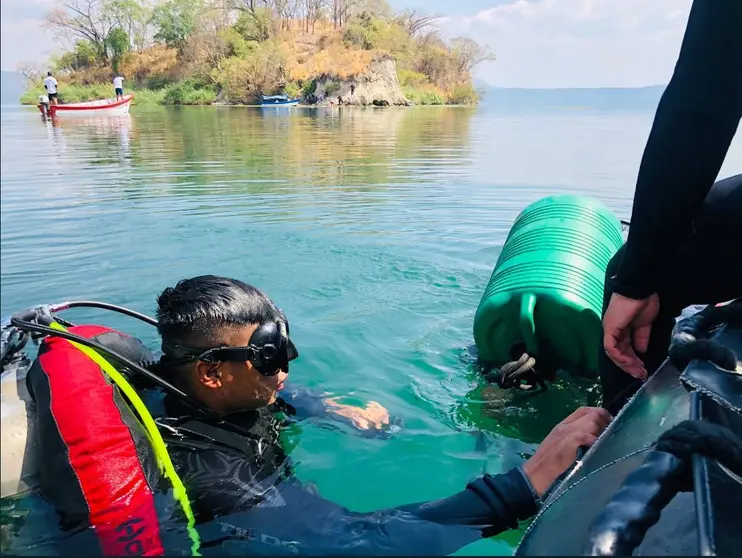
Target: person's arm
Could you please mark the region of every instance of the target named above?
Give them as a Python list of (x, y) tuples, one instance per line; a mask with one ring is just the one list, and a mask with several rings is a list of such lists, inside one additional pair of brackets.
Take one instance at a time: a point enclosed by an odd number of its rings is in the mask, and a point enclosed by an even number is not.
[(660, 275), (684, 238), (692, 228), (692, 223), (718, 174), (737, 129), (742, 113), (742, 0), (694, 0), (674, 73), (659, 103), (638, 174), (629, 235), (623, 260), (613, 281), (614, 292), (630, 298), (644, 299), (656, 291)]
[(229, 541), (229, 547), (242, 555), (273, 553), (279, 554), (364, 556), (379, 555), (447, 555), (485, 536), (491, 536), (510, 528), (516, 527), (518, 522), (534, 515), (538, 508), (519, 469), (500, 475), (479, 477), (461, 492), (445, 499), (365, 513), (357, 513), (323, 498), (292, 480), (285, 481), (273, 489), (267, 481), (265, 488), (250, 480), (253, 474), (246, 465), (237, 464), (241, 457), (199, 453), (188, 458), (192, 465), (203, 460), (198, 483), (188, 477), (184, 478), (190, 499), (200, 509), (213, 510), (205, 521), (199, 521), (199, 532), (203, 545), (222, 545)]
[[(290, 406), (292, 416), (297, 420), (320, 419), (329, 419), (333, 422), (339, 422), (352, 426), (362, 434), (372, 436), (394, 433), (399, 429), (400, 420), (394, 417), (390, 418), (386, 409), (375, 402), (371, 402), (364, 408), (339, 403), (333, 398), (328, 397), (319, 390), (291, 385), (287, 382), (285, 388), (280, 393), (280, 399)], [(277, 406), (277, 410), (283, 410), (280, 401)], [(326, 427), (332, 423), (323, 422)]]
[[(187, 469), (181, 476), (199, 517), (199, 530), (203, 543), (214, 546), (229, 542), (231, 551), (245, 555), (265, 553), (271, 549), (278, 554), (344, 555), (447, 555), (485, 536), (489, 537), (517, 526), (518, 521), (531, 517), (538, 510), (538, 499), (559, 476), (574, 462), (579, 446), (591, 446), (612, 419), (605, 409), (582, 407), (571, 414), (552, 430), (532, 457), (522, 465), (503, 474), (483, 476), (468, 484), (463, 491), (443, 499), (365, 513), (352, 512), (313, 493), (292, 479), (277, 484), (277, 474), (269, 475), (253, 470), (252, 460), (247, 460), (241, 454), (216, 451), (182, 452), (178, 469)], [(373, 485), (373, 478), (362, 480)]]
[(315, 417), (325, 417), (328, 411), (328, 408), (323, 398), (323, 393), (316, 389), (296, 386), (286, 380), (284, 389), (279, 394), (280, 399), (291, 405), (295, 411), (295, 419), (302, 420)]

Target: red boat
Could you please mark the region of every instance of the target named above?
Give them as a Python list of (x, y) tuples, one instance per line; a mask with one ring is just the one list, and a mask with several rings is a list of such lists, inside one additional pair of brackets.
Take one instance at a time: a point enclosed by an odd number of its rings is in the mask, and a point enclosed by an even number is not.
[(49, 104), (48, 99), (44, 96), (41, 97), (38, 107), (43, 116), (57, 117), (62, 115), (76, 117), (107, 116), (119, 116), (128, 114), (130, 106), (134, 96), (133, 94), (129, 94), (120, 99), (112, 98), (93, 101), (63, 104)]

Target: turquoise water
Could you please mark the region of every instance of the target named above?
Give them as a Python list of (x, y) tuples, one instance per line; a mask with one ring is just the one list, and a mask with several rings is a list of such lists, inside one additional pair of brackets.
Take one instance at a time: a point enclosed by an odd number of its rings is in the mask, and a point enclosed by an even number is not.
[[(43, 124), (34, 109), (2, 107), (2, 315), (33, 304), (80, 298), (102, 300), (153, 314), (157, 293), (184, 277), (206, 273), (234, 276), (263, 288), (286, 311), (301, 357), (290, 373), (294, 383), (318, 387), (353, 402), (378, 401), (404, 420), (404, 429), (389, 441), (373, 440), (308, 424), (289, 435), (299, 477), (316, 485), (323, 496), (359, 512), (445, 496), (459, 490), (483, 470), (496, 474), (520, 462), (557, 421), (586, 399), (586, 386), (559, 386), (537, 400), (509, 401), (481, 390), (467, 353), (474, 313), (512, 221), (525, 205), (548, 194), (577, 193), (598, 197), (622, 218), (629, 218), (635, 175), (652, 118), (652, 111), (529, 109), (506, 113), (490, 108), (349, 109), (261, 111), (247, 108), (136, 108), (128, 119)], [(78, 311), (67, 316), (75, 321), (94, 320), (129, 331), (154, 344), (154, 332), (136, 321), (104, 313)], [(518, 531), (469, 546), (461, 554), (510, 554), (520, 536)], [(721, 174), (725, 176), (740, 168), (742, 150), (737, 139)], [(484, 450), (471, 432), (478, 428), (490, 433)]]

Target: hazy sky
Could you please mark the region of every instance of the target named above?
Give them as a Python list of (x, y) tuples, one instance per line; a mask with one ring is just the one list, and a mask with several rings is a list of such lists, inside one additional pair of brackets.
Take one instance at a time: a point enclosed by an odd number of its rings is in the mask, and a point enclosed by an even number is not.
[[(497, 58), (496, 62), (480, 66), (475, 75), (493, 85), (516, 87), (571, 87), (638, 86), (666, 83), (673, 70), (692, 0), (457, 0), (389, 0), (394, 8), (416, 8), (446, 16), (438, 23), (445, 36), (467, 36), (490, 45)], [(2, 41), (0, 48), (2, 69), (13, 70), (23, 60), (42, 62), (57, 48), (49, 33), (42, 28), (43, 17), (59, 0), (0, 0)]]

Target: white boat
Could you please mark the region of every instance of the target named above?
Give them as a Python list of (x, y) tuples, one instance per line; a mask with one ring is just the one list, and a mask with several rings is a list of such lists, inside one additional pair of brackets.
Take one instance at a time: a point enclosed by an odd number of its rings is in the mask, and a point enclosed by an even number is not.
[(128, 114), (134, 95), (130, 93), (119, 100), (115, 98), (104, 99), (93, 101), (54, 105), (43, 102), (39, 103), (38, 107), (42, 115), (49, 115), (53, 118), (59, 116), (86, 117), (109, 116), (119, 116)]

